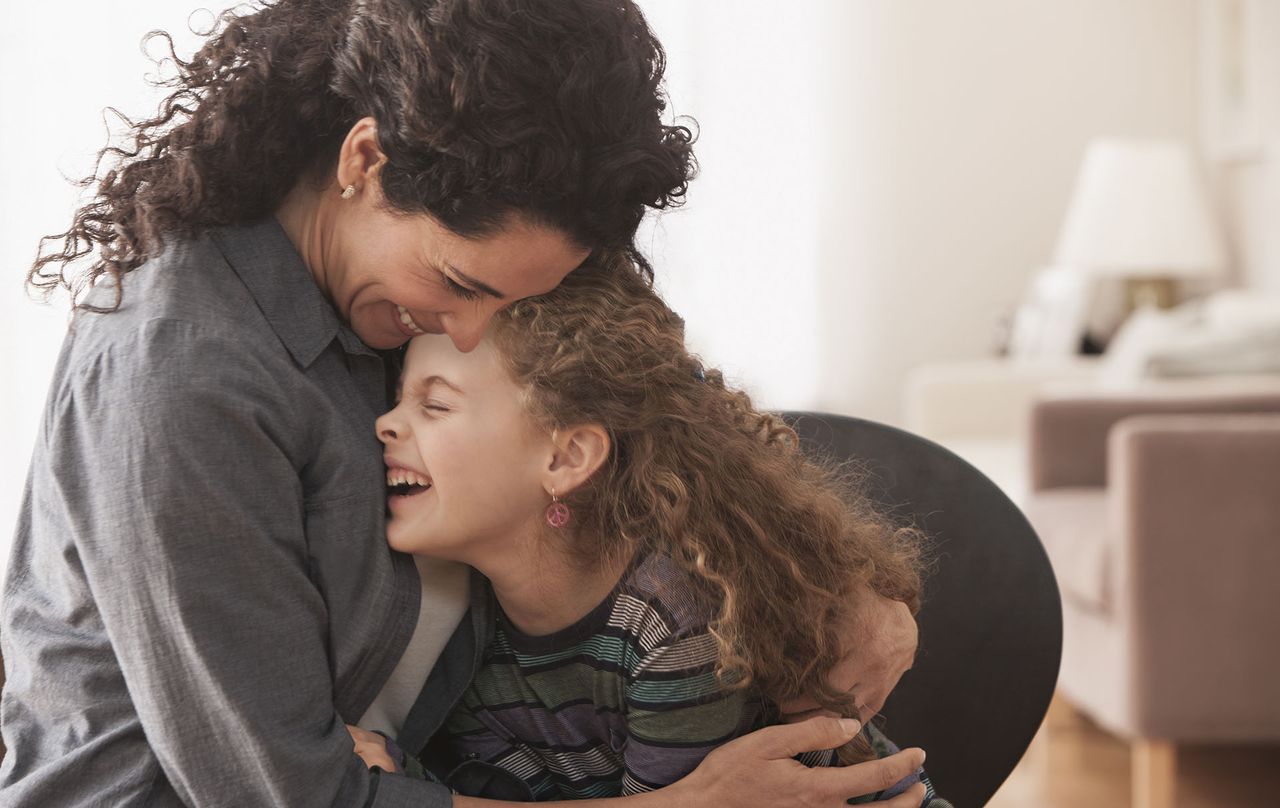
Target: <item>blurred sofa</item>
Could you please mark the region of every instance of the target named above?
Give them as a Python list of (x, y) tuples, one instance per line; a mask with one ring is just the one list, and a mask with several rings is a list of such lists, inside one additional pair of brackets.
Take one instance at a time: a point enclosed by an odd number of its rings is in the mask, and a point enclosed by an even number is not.
[(905, 398), (905, 426), (911, 431), (948, 447), (992, 479), (1015, 503), (1023, 504), (1028, 488), (1026, 442), (1031, 404), (1043, 391), (1074, 383), (1092, 384), (1100, 372), (1101, 362), (1095, 357), (1078, 357), (1039, 361), (1023, 361), (992, 358), (930, 364), (917, 368), (908, 376)]
[(1138, 392), (1051, 395), (1033, 402), (1029, 432), (1030, 490), (1023, 507), (1048, 550), (1063, 597), (1064, 647), (1058, 690), (1099, 724), (1133, 743), (1135, 807), (1172, 805), (1176, 779), (1176, 745), (1181, 742), (1280, 742), (1280, 591), (1274, 579), (1280, 568), (1280, 382), (1224, 381), (1217, 384), (1158, 386)]
[[(906, 426), (949, 447), (993, 478), (1025, 510), (1050, 556), (1063, 598), (1064, 646), (1059, 692), (1103, 727), (1133, 743), (1134, 808), (1155, 808), (1174, 804), (1178, 742), (1280, 742), (1280, 588), (1273, 579), (1280, 571), (1280, 372), (1239, 373), (1242, 361), (1230, 334), (1183, 313), (1135, 321), (1105, 359), (985, 360), (924, 366), (911, 375), (906, 392)], [(1280, 358), (1257, 354), (1247, 362), (1270, 363)], [(1264, 335), (1273, 320), (1256, 319)]]

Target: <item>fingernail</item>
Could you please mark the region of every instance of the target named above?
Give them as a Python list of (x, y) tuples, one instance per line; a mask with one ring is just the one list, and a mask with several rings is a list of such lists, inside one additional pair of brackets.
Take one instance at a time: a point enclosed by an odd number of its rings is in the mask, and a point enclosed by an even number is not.
[(840, 727), (846, 734), (851, 735), (857, 733), (860, 729), (860, 724), (857, 720), (850, 718), (842, 718), (840, 721)]
[(927, 755), (925, 751), (922, 748), (921, 753), (921, 764), (923, 764), (925, 760)]

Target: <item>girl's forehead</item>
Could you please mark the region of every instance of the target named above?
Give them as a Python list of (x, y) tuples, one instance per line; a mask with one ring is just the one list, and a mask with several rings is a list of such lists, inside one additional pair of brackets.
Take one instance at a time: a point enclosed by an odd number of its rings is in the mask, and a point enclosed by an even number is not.
[(460, 352), (446, 334), (429, 334), (413, 338), (409, 345), (400, 386), (418, 384), (430, 379), (452, 386), (460, 392), (467, 392), (468, 388), (498, 386), (504, 382), (514, 386), (491, 340), (485, 337), (473, 351)]

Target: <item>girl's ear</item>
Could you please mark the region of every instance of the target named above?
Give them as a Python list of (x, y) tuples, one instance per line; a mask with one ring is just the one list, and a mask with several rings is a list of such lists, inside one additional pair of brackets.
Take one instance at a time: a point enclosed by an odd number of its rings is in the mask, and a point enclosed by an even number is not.
[(611, 444), (608, 433), (603, 427), (593, 424), (584, 424), (553, 432), (552, 440), (555, 447), (552, 457), (544, 475), (544, 486), (550, 494), (552, 490), (558, 495), (566, 495), (580, 486), (594, 474), (607, 459)]

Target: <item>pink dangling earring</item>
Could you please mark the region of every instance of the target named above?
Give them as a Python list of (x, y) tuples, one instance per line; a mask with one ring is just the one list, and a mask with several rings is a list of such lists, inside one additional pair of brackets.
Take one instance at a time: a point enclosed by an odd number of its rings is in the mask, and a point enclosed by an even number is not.
[(572, 516), (572, 512), (569, 506), (559, 500), (553, 489), (552, 492), (552, 501), (547, 507), (545, 511), (545, 518), (547, 522), (551, 527), (559, 529), (565, 527), (570, 521)]

